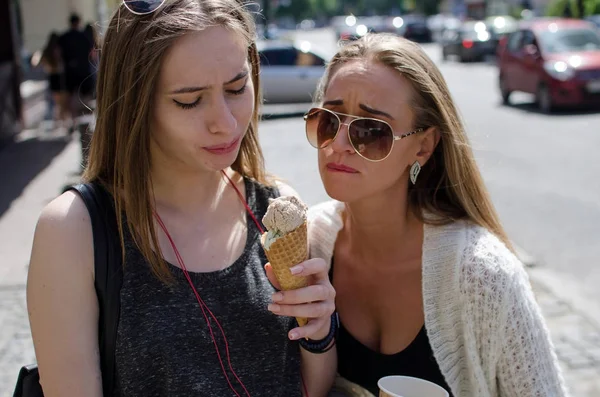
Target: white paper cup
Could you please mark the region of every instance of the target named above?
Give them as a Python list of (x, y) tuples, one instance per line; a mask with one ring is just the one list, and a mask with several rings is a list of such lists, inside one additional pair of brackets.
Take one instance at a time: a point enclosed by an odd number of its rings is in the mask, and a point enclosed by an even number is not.
[(379, 397), (449, 397), (448, 392), (443, 388), (431, 382), (417, 378), (405, 376), (388, 376), (378, 380), (378, 386), (380, 390)]

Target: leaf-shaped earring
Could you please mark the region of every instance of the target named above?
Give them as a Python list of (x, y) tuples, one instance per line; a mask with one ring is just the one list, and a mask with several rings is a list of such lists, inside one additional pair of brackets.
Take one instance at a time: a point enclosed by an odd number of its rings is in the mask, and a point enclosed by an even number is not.
[(421, 166), (419, 162), (417, 161), (414, 163), (413, 163), (410, 169), (410, 178), (413, 185), (416, 184), (417, 178), (421, 170)]

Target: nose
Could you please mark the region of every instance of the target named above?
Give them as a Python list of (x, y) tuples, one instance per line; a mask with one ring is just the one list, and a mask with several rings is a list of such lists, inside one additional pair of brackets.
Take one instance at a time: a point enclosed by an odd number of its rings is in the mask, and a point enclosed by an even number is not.
[(226, 98), (222, 95), (215, 95), (213, 101), (212, 99), (208, 113), (207, 127), (209, 131), (214, 134), (220, 133), (225, 134), (230, 134), (236, 131), (238, 125), (237, 120), (234, 115)]
[(335, 153), (343, 153), (345, 152), (350, 153), (354, 153), (355, 151), (351, 144), (349, 140), (349, 122), (342, 120), (337, 134), (330, 146)]

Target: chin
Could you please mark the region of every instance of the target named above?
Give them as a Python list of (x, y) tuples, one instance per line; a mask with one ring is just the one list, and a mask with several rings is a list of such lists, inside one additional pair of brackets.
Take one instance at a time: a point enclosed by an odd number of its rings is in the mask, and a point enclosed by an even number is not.
[(346, 180), (338, 180), (337, 178), (333, 178), (329, 175), (322, 175), (322, 180), (324, 188), (328, 196), (335, 200), (346, 203), (355, 201), (365, 196), (365, 192), (362, 184), (352, 183)]

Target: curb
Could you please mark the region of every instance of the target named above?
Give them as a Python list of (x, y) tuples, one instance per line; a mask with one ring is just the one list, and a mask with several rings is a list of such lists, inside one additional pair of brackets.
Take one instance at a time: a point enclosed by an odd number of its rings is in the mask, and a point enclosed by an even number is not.
[(302, 111), (303, 112), (297, 111), (299, 112), (293, 112), (271, 113), (262, 113), (260, 116), (260, 120), (263, 121), (274, 120), (288, 118), (296, 118), (303, 117), (306, 112)]
[(262, 111), (260, 115), (260, 120), (271, 120), (289, 118), (301, 117), (311, 108), (312, 104), (310, 103), (283, 103), (279, 104), (264, 104), (262, 107)]
[(516, 254), (517, 258), (522, 262), (524, 266), (528, 268), (537, 266), (539, 264), (535, 258), (529, 254), (521, 247), (515, 243), (511, 242)]

